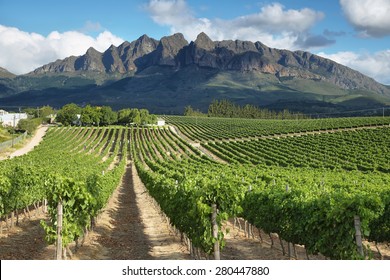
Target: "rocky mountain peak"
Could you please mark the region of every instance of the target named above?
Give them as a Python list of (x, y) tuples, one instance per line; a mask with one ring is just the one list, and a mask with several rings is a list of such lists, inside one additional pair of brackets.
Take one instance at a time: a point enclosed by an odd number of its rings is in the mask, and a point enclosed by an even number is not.
[(166, 36), (161, 39), (156, 49), (154, 58), (153, 63), (160, 65), (173, 66), (177, 66), (177, 62), (176, 57), (178, 55), (179, 51), (183, 49), (184, 47), (188, 45), (188, 42), (181, 33), (177, 33), (170, 36)]
[(176, 54), (184, 47), (188, 45), (187, 41), (181, 33), (177, 33), (170, 36), (166, 36), (161, 38), (160, 42), (157, 48), (163, 50), (172, 54), (176, 53)]
[(215, 43), (203, 32), (201, 32), (197, 37), (195, 41), (194, 42), (196, 46), (196, 47), (204, 49), (209, 51), (215, 48)]
[(118, 52), (118, 48), (113, 45), (112, 45), (103, 53), (102, 60), (104, 67), (104, 71), (110, 73), (114, 73), (118, 72), (118, 73), (122, 74), (126, 73), (126, 70), (120, 57)]
[(92, 47), (91, 47), (86, 51), (86, 55), (89, 56), (99, 56), (103, 53), (101, 53)]
[(133, 53), (136, 53), (140, 55), (144, 55), (150, 53), (156, 49), (158, 44), (158, 41), (149, 37), (145, 34), (140, 37), (134, 42), (134, 49)]

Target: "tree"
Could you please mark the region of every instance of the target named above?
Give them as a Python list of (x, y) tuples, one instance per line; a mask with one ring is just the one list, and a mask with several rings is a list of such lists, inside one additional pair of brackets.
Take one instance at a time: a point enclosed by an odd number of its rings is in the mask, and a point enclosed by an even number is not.
[(129, 119), (130, 117), (130, 123), (132, 123), (136, 125), (141, 125), (141, 116), (140, 111), (136, 108), (130, 110), (130, 114)]
[(197, 109), (195, 110), (189, 105), (184, 108), (184, 116), (208, 116)]
[(49, 118), (50, 115), (54, 114), (55, 111), (54, 110), (51, 106), (44, 106), (42, 107), (37, 110), (37, 114), (36, 117), (47, 118)]
[(18, 125), (18, 129), (26, 131), (30, 134), (36, 130), (36, 129), (40, 124), (40, 119), (34, 118), (36, 119), (23, 119), (19, 120)]
[(117, 120), (118, 118), (118, 123), (125, 124), (127, 124), (131, 122), (130, 120), (130, 116), (131, 110), (128, 108), (124, 109), (118, 111), (118, 115)]
[(149, 124), (157, 124), (157, 116), (153, 114), (149, 114)]
[(64, 105), (58, 113), (57, 116), (57, 121), (62, 123), (64, 125), (72, 125), (78, 119), (77, 115), (80, 114), (81, 114), (82, 109), (80, 107), (73, 103), (69, 104)]
[(194, 111), (192, 107), (189, 105), (184, 108), (184, 114), (182, 115), (187, 116), (192, 116)]
[(147, 109), (141, 109), (139, 110), (140, 114), (140, 123), (144, 125), (144, 124), (148, 124), (150, 120), (149, 119), (149, 113)]
[(100, 123), (100, 112), (97, 107), (93, 107), (89, 105), (86, 106), (86, 107), (82, 109), (81, 116), (81, 122), (85, 125), (99, 125)]
[(103, 106), (100, 110), (101, 119), (100, 123), (103, 125), (110, 125), (118, 121), (118, 117), (117, 113), (113, 111), (111, 107), (107, 106)]

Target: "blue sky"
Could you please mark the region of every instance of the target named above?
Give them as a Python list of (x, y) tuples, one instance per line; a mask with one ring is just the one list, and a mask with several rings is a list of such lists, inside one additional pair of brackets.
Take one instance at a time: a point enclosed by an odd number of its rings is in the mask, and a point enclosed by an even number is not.
[(332, 59), (364, 73), (385, 84), (390, 84), (390, 0), (281, 0), (277, 1), (245, 0), (141, 0), (91, 1), (85, 0), (51, 1), (47, 0), (23, 1), (0, 0), (0, 66), (18, 74), (26, 73), (44, 64), (73, 55), (81, 55), (91, 46), (102, 52), (112, 44), (119, 45), (125, 40), (132, 41), (145, 34), (156, 39), (178, 32), (182, 32), (188, 41), (194, 40), (197, 34), (203, 31), (214, 40), (234, 39), (259, 41), (271, 47), (293, 50), (306, 50)]

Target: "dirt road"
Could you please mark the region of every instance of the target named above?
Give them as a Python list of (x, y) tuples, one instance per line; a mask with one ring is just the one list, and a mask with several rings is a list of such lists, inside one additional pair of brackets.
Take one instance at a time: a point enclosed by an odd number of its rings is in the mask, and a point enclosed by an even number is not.
[(39, 145), (39, 144), (42, 140), (48, 129), (48, 126), (40, 126), (34, 135), (26, 145), (20, 149), (17, 150), (10, 155), (11, 158), (23, 155), (29, 152), (34, 149), (35, 146)]

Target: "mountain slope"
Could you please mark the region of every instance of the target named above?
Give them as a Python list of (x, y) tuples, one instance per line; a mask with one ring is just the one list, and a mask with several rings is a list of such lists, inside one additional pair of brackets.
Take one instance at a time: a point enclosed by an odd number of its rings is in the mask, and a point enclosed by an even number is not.
[[(158, 41), (145, 35), (132, 42), (124, 42), (119, 47), (111, 46), (103, 53), (91, 48), (83, 55), (78, 57), (74, 56), (45, 65), (26, 75), (14, 78), (16, 86), (7, 86), (16, 89), (12, 97), (2, 99), (1, 101), (15, 103), (19, 100), (34, 102), (45, 100), (53, 104), (60, 105), (71, 100), (81, 103), (109, 104), (114, 107), (129, 106), (142, 106), (160, 112), (170, 112), (181, 113), (184, 106), (189, 104), (204, 110), (213, 99), (227, 98), (241, 104), (249, 103), (261, 106), (269, 106), (275, 108), (282, 106), (316, 110), (319, 104), (331, 110), (344, 110), (348, 108), (360, 108), (390, 104), (390, 88), (356, 71), (335, 62), (307, 52), (282, 50), (267, 47), (263, 43), (235, 40), (213, 41), (204, 33), (199, 34), (195, 41), (188, 43), (181, 33), (165, 37)], [(316, 104), (313, 109), (308, 104)]]

